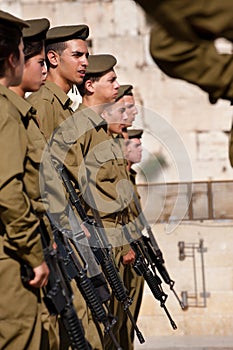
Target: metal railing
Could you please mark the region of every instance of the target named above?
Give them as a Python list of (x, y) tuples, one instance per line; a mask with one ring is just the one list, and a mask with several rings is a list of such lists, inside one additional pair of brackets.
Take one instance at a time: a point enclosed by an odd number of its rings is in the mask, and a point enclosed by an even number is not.
[[(159, 223), (171, 220), (193, 221), (194, 220), (233, 220), (233, 207), (232, 203), (233, 187), (233, 180), (221, 181), (214, 181), (209, 181), (184, 182), (180, 183), (160, 183), (138, 184), (138, 190), (141, 196), (141, 202), (149, 221), (155, 221)], [(178, 210), (181, 214), (176, 217), (173, 212), (175, 205), (178, 205)]]

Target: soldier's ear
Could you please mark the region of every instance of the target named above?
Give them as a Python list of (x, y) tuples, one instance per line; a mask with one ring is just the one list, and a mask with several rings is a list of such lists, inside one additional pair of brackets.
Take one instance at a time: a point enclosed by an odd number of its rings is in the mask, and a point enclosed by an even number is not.
[(102, 118), (106, 120), (108, 115), (107, 111), (108, 110), (104, 109), (101, 115), (102, 117)]
[(47, 53), (47, 59), (48, 59), (50, 63), (50, 67), (54, 67), (53, 68), (57, 67), (59, 62), (60, 58), (59, 54), (55, 51), (53, 50), (49, 50)]
[(86, 91), (92, 94), (94, 91), (94, 86), (92, 81), (91, 80), (87, 80), (85, 83), (85, 87)]
[(11, 68), (15, 69), (18, 64), (19, 58), (18, 59), (14, 53), (11, 53), (8, 58), (7, 60), (8, 64)]

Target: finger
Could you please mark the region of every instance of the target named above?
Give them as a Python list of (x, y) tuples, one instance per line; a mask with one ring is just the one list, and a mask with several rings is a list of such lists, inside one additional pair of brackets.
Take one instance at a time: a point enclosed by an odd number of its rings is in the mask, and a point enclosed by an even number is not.
[(39, 288), (41, 283), (40, 279), (39, 281), (38, 278), (34, 278), (34, 279), (29, 281), (29, 285), (33, 286), (31, 287)]
[(48, 283), (48, 278), (47, 276), (44, 280), (42, 288), (43, 287), (45, 287)]
[(47, 277), (43, 275), (43, 276), (38, 277), (37, 275), (33, 280), (32, 279), (29, 283), (32, 287), (39, 288), (43, 287), (44, 285), (45, 287), (45, 282), (47, 285)]

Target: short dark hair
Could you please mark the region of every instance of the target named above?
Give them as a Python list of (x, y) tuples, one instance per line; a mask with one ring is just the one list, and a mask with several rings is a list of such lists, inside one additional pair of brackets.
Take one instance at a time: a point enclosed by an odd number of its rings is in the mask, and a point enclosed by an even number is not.
[(82, 83), (79, 85), (77, 87), (81, 96), (83, 97), (86, 93), (87, 92), (85, 86), (86, 81), (90, 80), (92, 82), (99, 81), (103, 74), (104, 73), (97, 73), (99, 74), (92, 75), (86, 74), (84, 78)]
[(43, 40), (39, 41), (33, 42), (26, 40), (24, 40), (24, 49), (25, 61), (29, 60), (30, 58), (35, 56), (41, 53), (42, 50), (44, 46), (44, 42)]
[(20, 55), (18, 45), (19, 47), (21, 36), (22, 38), (22, 33), (20, 29), (18, 27), (11, 24), (11, 26), (10, 27), (9, 22), (1, 21), (0, 26), (0, 77), (3, 77), (5, 73), (6, 65), (5, 66), (6, 61), (10, 55), (10, 54), (14, 54), (18, 60)]
[(108, 72), (112, 70), (112, 69), (109, 70), (104, 72), (98, 73), (89, 73), (85, 74), (85, 76), (82, 83), (79, 85), (77, 87), (82, 98), (86, 93), (87, 92), (85, 86), (86, 81), (90, 80), (92, 82), (99, 81), (101, 77), (107, 73)]
[(64, 41), (65, 42), (60, 42), (50, 43), (45, 46), (46, 62), (48, 70), (50, 67), (50, 63), (47, 56), (48, 52), (52, 50), (53, 51), (57, 52), (60, 56), (65, 49), (66, 49), (67, 45), (68, 44)]

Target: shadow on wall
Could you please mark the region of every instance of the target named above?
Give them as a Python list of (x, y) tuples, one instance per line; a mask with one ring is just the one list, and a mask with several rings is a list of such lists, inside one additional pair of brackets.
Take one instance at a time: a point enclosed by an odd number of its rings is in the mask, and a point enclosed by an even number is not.
[(139, 166), (137, 168), (137, 172), (139, 176), (140, 180), (140, 182), (145, 183), (149, 183), (154, 181), (158, 178), (161, 173), (161, 169), (168, 167), (168, 164), (164, 156), (160, 153), (151, 153), (153, 154), (149, 154), (147, 158), (141, 162)]

